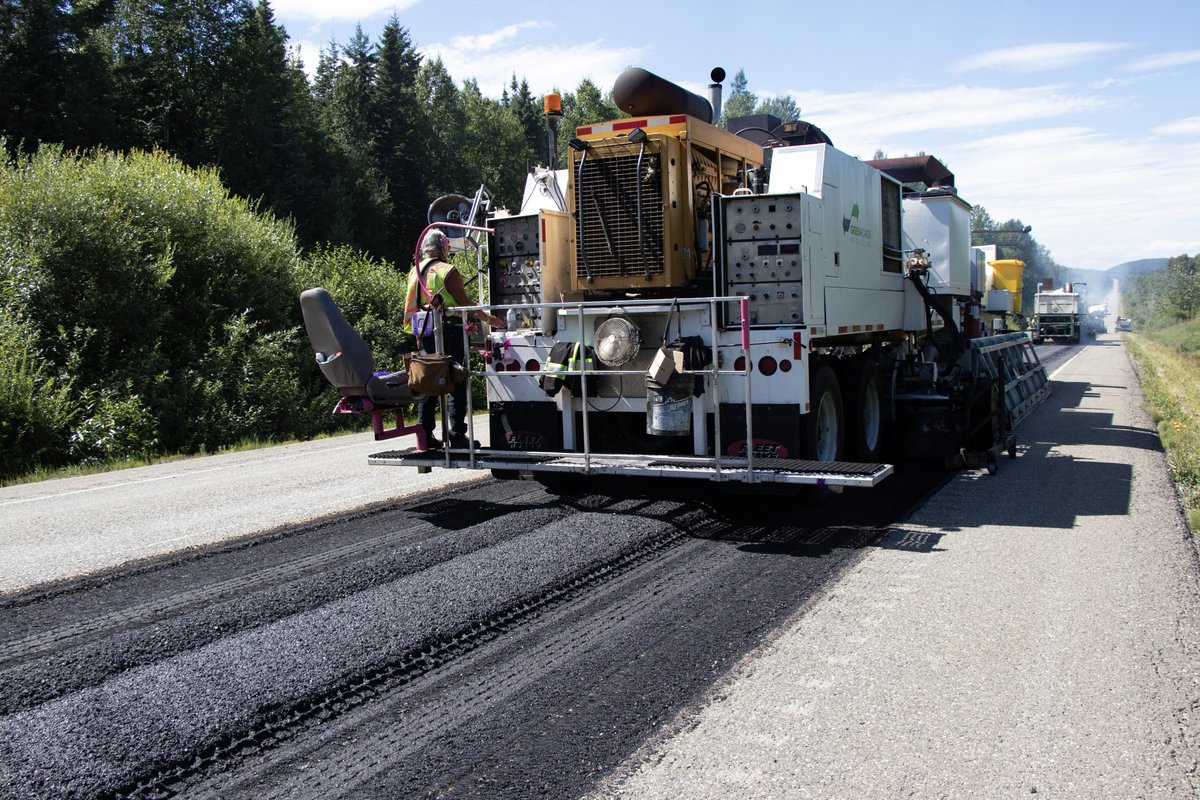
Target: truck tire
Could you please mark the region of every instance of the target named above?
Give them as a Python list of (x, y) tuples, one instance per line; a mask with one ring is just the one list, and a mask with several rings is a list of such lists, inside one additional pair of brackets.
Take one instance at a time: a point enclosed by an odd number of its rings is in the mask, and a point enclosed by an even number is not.
[(847, 457), (856, 461), (878, 463), (883, 459), (885, 431), (885, 415), (884, 394), (878, 363), (875, 358), (867, 356), (853, 360), (843, 374), (843, 385), (845, 389), (845, 449)]
[(836, 374), (829, 366), (820, 365), (813, 370), (810, 387), (810, 409), (803, 419), (803, 444), (807, 458), (820, 461), (839, 461), (843, 459), (844, 425), (843, 400)]

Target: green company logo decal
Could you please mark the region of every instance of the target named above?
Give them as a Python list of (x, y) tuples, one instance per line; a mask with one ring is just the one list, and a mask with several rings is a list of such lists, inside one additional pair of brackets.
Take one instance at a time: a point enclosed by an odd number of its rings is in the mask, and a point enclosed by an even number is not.
[(858, 203), (854, 204), (848, 217), (844, 217), (842, 223), (844, 232), (854, 236), (860, 237), (867, 239), (871, 239), (871, 232), (858, 224), (860, 217), (860, 211)]

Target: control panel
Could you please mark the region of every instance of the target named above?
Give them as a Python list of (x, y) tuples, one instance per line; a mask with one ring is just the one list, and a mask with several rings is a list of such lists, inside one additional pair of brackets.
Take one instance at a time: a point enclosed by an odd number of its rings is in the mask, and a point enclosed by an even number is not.
[[(539, 213), (530, 215), (494, 218), (491, 222), (495, 231), (491, 236), (492, 265), (490, 278), (491, 303), (498, 306), (539, 303), (542, 299), (542, 265), (540, 249), (540, 234)], [(531, 328), (539, 326), (543, 309), (539, 307), (516, 309), (518, 328)]]
[[(803, 323), (802, 272), (803, 261), (802, 244), (801, 200), (798, 194), (720, 197), (720, 246), (723, 252), (722, 294), (749, 297), (749, 321), (751, 325), (783, 325)], [(737, 305), (729, 304), (725, 316), (726, 323), (732, 325), (742, 323)]]

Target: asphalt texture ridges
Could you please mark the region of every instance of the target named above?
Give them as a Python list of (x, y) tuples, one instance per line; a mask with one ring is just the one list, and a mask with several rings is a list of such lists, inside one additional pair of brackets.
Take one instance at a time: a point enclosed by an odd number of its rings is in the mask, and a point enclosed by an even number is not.
[[(604, 494), (559, 498), (530, 483), (490, 482), (187, 555), (41, 592), (6, 597), (0, 640), (0, 779), (13, 797), (190, 794), (230, 796), (509, 795), (577, 796), (636, 749), (658, 725), (706, 691), (726, 669), (883, 535), (888, 514), (941, 479), (942, 471), (916, 468), (910, 485), (895, 481), (890, 502), (847, 516), (846, 497), (812, 508), (766, 499), (720, 507), (695, 496), (619, 498)], [(369, 702), (351, 699), (369, 685)]]
[[(904, 462), (880, 487), (815, 502), (754, 496), (722, 501), (703, 488), (585, 483), (575, 495), (552, 494), (533, 483), (480, 480), (261, 532), (189, 531), (192, 549), (127, 562), (126, 548), (92, 574), (0, 595), (0, 797), (583, 797), (1196, 796), (1198, 561), (1118, 338), (1097, 343), (1054, 351), (1055, 394), (1019, 431), (1021, 458), (1001, 461), (998, 476)], [(134, 489), (171, 483), (143, 476)]]

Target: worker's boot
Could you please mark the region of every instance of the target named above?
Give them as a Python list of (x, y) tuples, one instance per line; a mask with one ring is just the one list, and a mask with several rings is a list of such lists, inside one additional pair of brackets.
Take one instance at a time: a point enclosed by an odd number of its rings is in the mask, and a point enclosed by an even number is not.
[(452, 448), (466, 449), (471, 448), (478, 449), (482, 445), (477, 441), (469, 439), (465, 433), (452, 434), (449, 441)]

